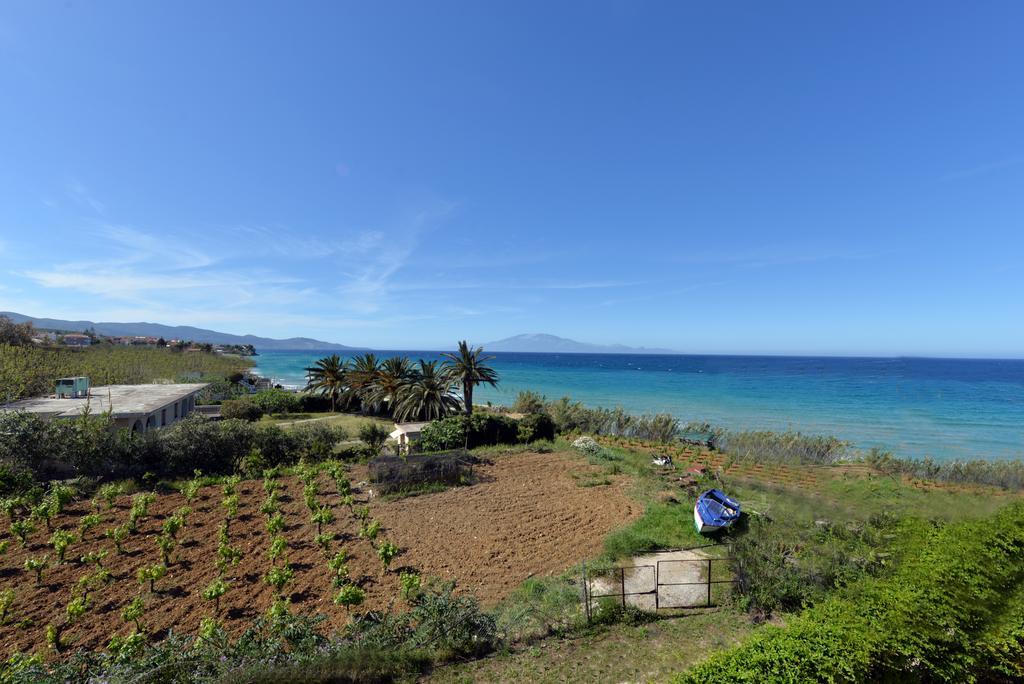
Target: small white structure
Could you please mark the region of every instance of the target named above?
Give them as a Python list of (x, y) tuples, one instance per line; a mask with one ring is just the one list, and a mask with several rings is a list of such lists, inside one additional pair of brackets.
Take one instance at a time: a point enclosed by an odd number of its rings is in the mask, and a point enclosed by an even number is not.
[(420, 438), (423, 428), (429, 424), (429, 422), (411, 422), (407, 423), (395, 423), (395, 429), (388, 436), (397, 443), (399, 454), (408, 453), (412, 443)]
[(84, 396), (71, 396), (64, 398), (57, 396), (33, 398), (0, 405), (0, 411), (25, 411), (39, 415), (45, 419), (62, 419), (78, 417), (88, 410), (93, 416), (110, 411), (117, 429), (127, 428), (137, 432), (143, 432), (169, 425), (182, 419), (195, 410), (196, 394), (206, 387), (207, 383), (188, 383), (183, 384), (155, 384), (99, 386), (90, 388)]

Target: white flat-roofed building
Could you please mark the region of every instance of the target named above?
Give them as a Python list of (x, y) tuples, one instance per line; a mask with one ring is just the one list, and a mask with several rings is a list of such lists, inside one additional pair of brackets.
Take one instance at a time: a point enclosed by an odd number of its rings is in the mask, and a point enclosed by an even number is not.
[(86, 396), (70, 398), (44, 397), (25, 399), (0, 406), (0, 411), (24, 411), (39, 415), (47, 419), (69, 419), (81, 416), (87, 409), (92, 416), (110, 411), (116, 428), (143, 432), (173, 424), (193, 412), (196, 404), (196, 394), (206, 387), (207, 383), (181, 383), (177, 384), (155, 384), (99, 386), (90, 388)]
[(407, 423), (395, 423), (395, 429), (388, 436), (397, 442), (399, 453), (408, 453), (413, 443), (420, 438), (423, 428), (430, 424), (428, 422), (411, 422)]

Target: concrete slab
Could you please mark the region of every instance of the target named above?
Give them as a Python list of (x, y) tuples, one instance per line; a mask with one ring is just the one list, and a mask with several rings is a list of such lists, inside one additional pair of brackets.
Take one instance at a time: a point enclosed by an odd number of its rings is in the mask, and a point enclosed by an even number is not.
[(612, 600), (621, 601), (625, 589), (625, 604), (646, 610), (655, 610), (656, 606), (666, 608), (701, 607), (707, 604), (708, 559), (712, 556), (702, 549), (692, 549), (651, 553), (632, 558), (629, 564), (621, 566), (608, 573), (588, 579), (588, 589), (592, 599), (592, 607), (596, 607), (600, 597), (610, 596)]
[(21, 410), (57, 418), (72, 418), (80, 415), (87, 409), (94, 414), (102, 413), (111, 409), (115, 417), (144, 416), (192, 395), (206, 387), (208, 383), (180, 383), (172, 384), (115, 385), (92, 387), (88, 397), (82, 398), (66, 398), (44, 397), (27, 399), (0, 406), (0, 410)]

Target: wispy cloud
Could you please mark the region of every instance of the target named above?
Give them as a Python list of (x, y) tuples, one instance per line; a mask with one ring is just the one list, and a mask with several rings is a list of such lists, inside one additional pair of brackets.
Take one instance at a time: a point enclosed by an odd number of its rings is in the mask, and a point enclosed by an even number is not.
[(379, 311), (397, 288), (394, 282), (395, 275), (407, 265), (418, 247), (422, 237), (437, 225), (454, 210), (455, 206), (447, 202), (439, 202), (428, 208), (417, 211), (398, 223), (394, 229), (387, 231), (387, 240), (381, 239), (376, 248), (366, 251), (362, 258), (349, 261), (339, 272), (342, 282), (335, 288), (341, 298), (339, 305), (348, 310), (366, 315)]
[(940, 177), (940, 182), (947, 182), (966, 179), (988, 174), (1015, 166), (1024, 163), (1024, 157), (1014, 157), (981, 164), (976, 166), (953, 172)]
[(194, 269), (206, 267), (216, 263), (216, 259), (204, 252), (192, 246), (186, 240), (170, 239), (166, 236), (150, 234), (127, 226), (105, 223), (100, 226), (97, 232), (101, 236), (122, 249), (121, 259), (127, 263), (135, 263), (158, 260), (163, 267), (173, 269)]
[(560, 281), (539, 279), (535, 280), (509, 280), (505, 279), (462, 281), (450, 281), (440, 278), (435, 281), (425, 281), (407, 282), (391, 287), (394, 292), (462, 290), (582, 290), (605, 289), (634, 287), (650, 284), (650, 281), (620, 281), (614, 280), (592, 281), (578, 281), (568, 280)]
[(106, 214), (106, 205), (94, 197), (86, 186), (82, 182), (77, 179), (71, 179), (66, 185), (66, 190), (69, 198), (79, 204), (87, 207), (96, 213), (102, 215)]
[(245, 239), (248, 253), (281, 257), (294, 260), (307, 260), (324, 258), (340, 255), (357, 256), (382, 247), (386, 237), (385, 233), (379, 230), (367, 230), (345, 231), (341, 237), (329, 240), (314, 236), (304, 235), (283, 227), (249, 226), (240, 226), (233, 230)]
[[(261, 335), (290, 326), (285, 335), (321, 333), (329, 339), (338, 339), (339, 328), (385, 328), (433, 318), (471, 315), (466, 311), (446, 310), (442, 301), (425, 313), (406, 297), (396, 301), (394, 294), (399, 273), (414, 259), (424, 237), (438, 226), (454, 207), (448, 202), (426, 202), (426, 208), (372, 228), (339, 230), (336, 234), (263, 226), (245, 226), (222, 229), (168, 226), (142, 228), (119, 223), (98, 215), (84, 220), (85, 225), (74, 234), (83, 248), (52, 250), (64, 259), (37, 259), (14, 274), (42, 288), (80, 294), (91, 316), (98, 310), (144, 319), (246, 328)], [(106, 209), (80, 183), (69, 190), (81, 203)], [(62, 294), (56, 301), (77, 301)], [(82, 318), (86, 312), (80, 310), (73, 318)]]

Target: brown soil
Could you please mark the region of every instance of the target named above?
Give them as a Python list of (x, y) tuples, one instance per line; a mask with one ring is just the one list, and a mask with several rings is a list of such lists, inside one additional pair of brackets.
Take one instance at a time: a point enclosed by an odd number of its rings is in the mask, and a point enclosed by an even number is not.
[[(498, 601), (530, 575), (561, 570), (598, 552), (604, 534), (642, 512), (623, 492), (624, 482), (596, 488), (580, 488), (571, 475), (588, 467), (572, 456), (557, 454), (520, 454), (499, 457), (495, 464), (478, 467), (479, 484), (403, 500), (370, 502), (371, 515), (382, 522), (382, 536), (403, 548), (390, 573), (384, 573), (370, 543), (357, 537), (358, 522), (339, 501), (333, 482), (320, 475), (320, 502), (331, 503), (337, 519), (328, 527), (337, 535), (331, 552), (348, 551), (350, 575), (368, 594), (362, 610), (386, 608), (398, 591), (397, 570), (407, 568), (457, 581), (461, 590), (476, 593), (486, 605)], [(121, 497), (112, 510), (102, 510), (103, 522), (69, 547), (65, 563), (58, 566), (44, 524), (30, 536), (27, 550), (6, 528), (0, 538), (10, 540), (10, 547), (0, 559), (0, 590), (13, 588), (16, 596), (6, 623), (0, 626), (0, 642), (7, 654), (17, 651), (44, 651), (47, 624), (63, 624), (76, 581), (93, 570), (77, 561), (83, 554), (104, 548), (110, 552), (103, 563), (116, 580), (90, 595), (92, 609), (64, 632), (63, 641), (72, 648), (104, 648), (112, 635), (131, 631), (119, 616), (123, 606), (141, 594), (147, 603), (143, 623), (153, 637), (162, 638), (171, 627), (178, 633), (195, 633), (201, 618), (214, 615), (213, 605), (198, 595), (218, 574), (215, 566), (218, 528), (224, 517), (219, 486), (203, 488), (194, 502), (167, 576), (156, 583), (156, 594), (136, 582), (136, 570), (160, 561), (156, 540), (165, 518), (187, 502), (180, 494), (159, 495), (150, 508), (150, 515), (125, 544), (125, 554), (117, 554), (111, 541), (101, 534), (126, 520), (131, 497)], [(239, 484), (240, 514), (230, 525), (230, 543), (243, 551), (241, 563), (226, 573), (231, 586), (221, 601), (220, 618), (231, 633), (238, 635), (271, 604), (275, 591), (262, 579), (271, 566), (267, 554), (270, 536), (265, 529), (265, 516), (257, 511), (265, 495), (259, 480)], [(286, 590), (295, 612), (328, 615), (327, 629), (342, 627), (348, 616), (330, 601), (335, 593), (325, 555), (313, 542), (316, 530), (303, 501), (301, 481), (283, 477), (282, 503), (291, 564), (296, 576)], [(53, 529), (77, 530), (80, 518), (91, 510), (89, 502), (75, 502), (53, 523)], [(35, 585), (34, 575), (23, 568), (26, 558), (51, 557), (40, 587)]]
[(408, 544), (408, 551), (400, 557), (401, 564), (415, 567), (425, 575), (457, 580), (460, 588), (477, 596), (484, 605), (492, 605), (509, 595), (512, 590), (530, 576), (557, 573), (582, 560), (599, 554), (607, 532), (642, 514), (642, 508), (625, 495), (626, 478), (618, 478), (609, 486), (581, 487), (572, 476), (593, 470), (575, 458), (552, 454), (523, 454), (499, 458), (495, 463), (477, 468), (478, 484), (420, 497), (414, 497), (371, 506), (371, 513), (382, 522), (388, 533)]

